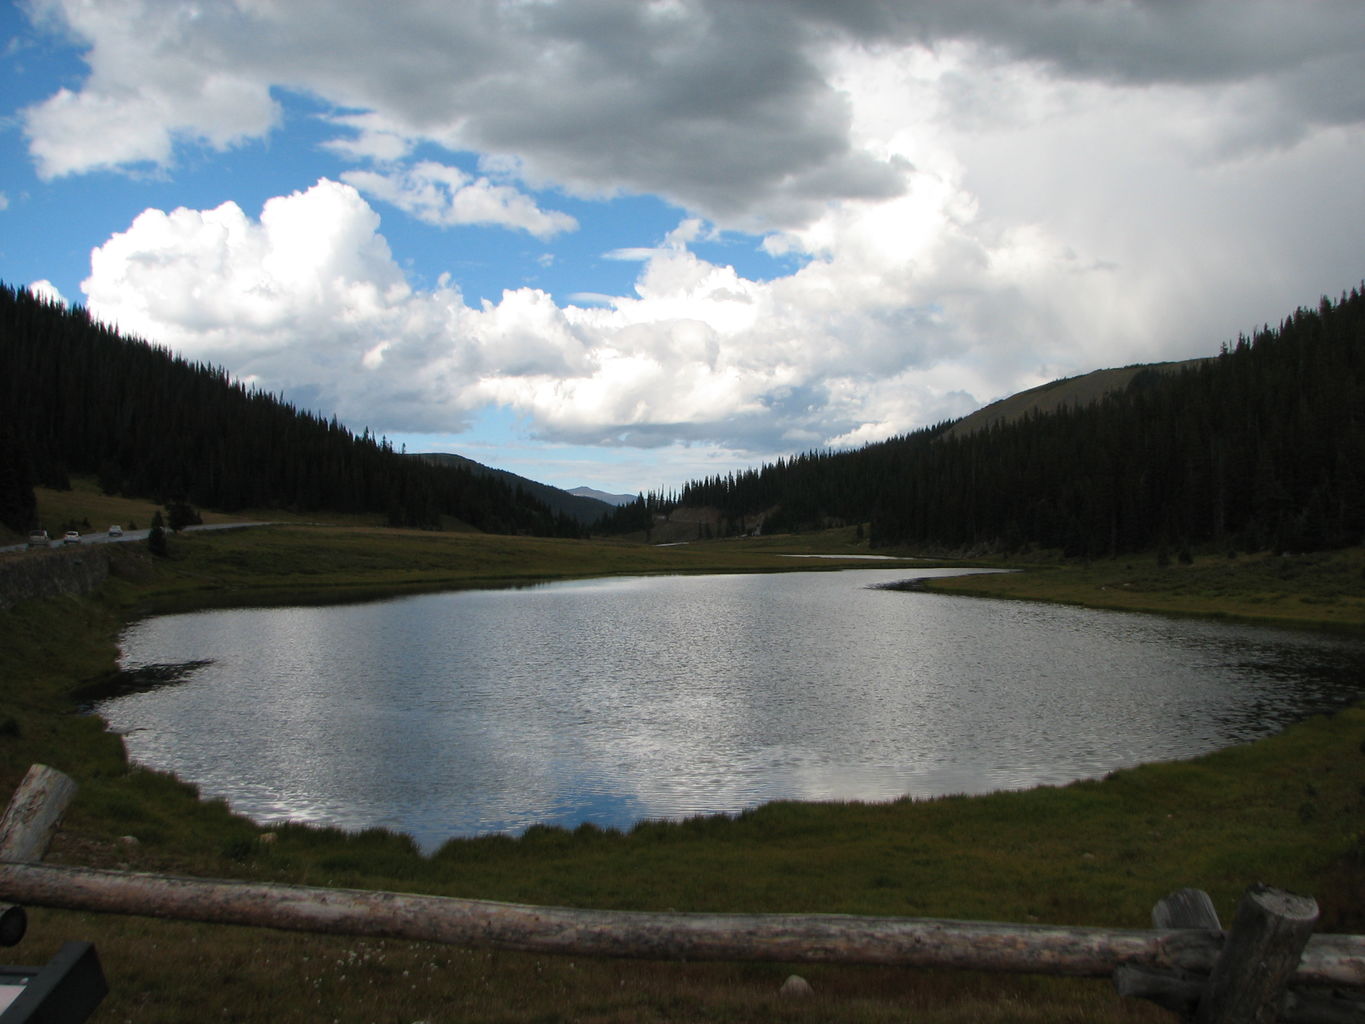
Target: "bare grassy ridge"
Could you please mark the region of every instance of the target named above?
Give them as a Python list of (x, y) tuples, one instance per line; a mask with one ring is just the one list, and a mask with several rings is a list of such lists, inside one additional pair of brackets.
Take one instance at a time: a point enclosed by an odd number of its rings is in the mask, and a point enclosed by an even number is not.
[[(440, 893), (523, 902), (610, 908), (831, 912), (1143, 926), (1152, 903), (1175, 887), (1207, 888), (1226, 919), (1239, 892), (1257, 880), (1316, 895), (1325, 910), (1324, 930), (1365, 930), (1365, 709), (1312, 720), (1276, 737), (1188, 762), (1144, 766), (1095, 782), (982, 797), (876, 804), (775, 803), (740, 816), (642, 824), (628, 833), (537, 828), (522, 837), (456, 841), (424, 859), (404, 836), (289, 827), (262, 843), (261, 830), (172, 778), (127, 766), (120, 742), (94, 718), (71, 714), (71, 690), (113, 668), (116, 630), (144, 610), (312, 597), (330, 599), (419, 588), (615, 573), (812, 568), (812, 561), (782, 558), (782, 551), (859, 551), (854, 533), (670, 548), (343, 528), (276, 528), (172, 539), (172, 561), (142, 563), (94, 599), (37, 602), (0, 614), (0, 670), (8, 696), (0, 718), (0, 783), (8, 793), (31, 761), (47, 762), (76, 776), (83, 790), (51, 854), (52, 861), (228, 877)], [(553, 958), (395, 942), (309, 936), (34, 909), (30, 935), (9, 958), (39, 963), (71, 937), (95, 941), (114, 987), (97, 1020), (178, 1021), (207, 1014), (219, 1020), (342, 1021), (1123, 1021), (1168, 1019), (1154, 1008), (1119, 1002), (1107, 984), (863, 968), (801, 967), (817, 992), (811, 1000), (784, 1002), (775, 993), (789, 970), (779, 965), (685, 964)], [(1280, 565), (1241, 558), (1245, 591), (1216, 567), (1095, 566), (971, 580), (1060, 601), (1119, 593), (1184, 611), (1297, 607), (1317, 611), (1319, 621), (1354, 621), (1360, 552), (1348, 552), (1281, 580), (1273, 602), (1260, 581)]]
[(960, 438), (996, 425), (1015, 422), (1035, 413), (1051, 413), (1067, 407), (1082, 407), (1096, 402), (1113, 393), (1123, 391), (1139, 373), (1177, 373), (1207, 360), (1201, 358), (1178, 362), (1132, 365), (1125, 367), (1096, 370), (1076, 377), (1059, 379), (996, 401), (962, 418), (946, 431), (945, 436)]

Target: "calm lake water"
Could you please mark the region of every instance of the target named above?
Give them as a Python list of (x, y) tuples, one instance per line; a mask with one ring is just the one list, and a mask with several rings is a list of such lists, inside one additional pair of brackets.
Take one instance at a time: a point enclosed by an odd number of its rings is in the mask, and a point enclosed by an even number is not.
[(449, 837), (519, 830), (536, 823), (627, 827), (640, 819), (735, 811), (774, 799), (884, 799), (1062, 783), (1146, 761), (1190, 756), (1274, 732), (1294, 720), (1365, 697), (1365, 645), (1357, 640), (1133, 614), (876, 589), (891, 582), (964, 570), (877, 569), (832, 572), (603, 579), (507, 590), (449, 592), (358, 605), (216, 611), (152, 618), (130, 627), (121, 638), (123, 667), (204, 661), (183, 683), (104, 702), (96, 709), (121, 734), (136, 762), (173, 772), (259, 821), (304, 820), (355, 829), (379, 825), (409, 833), (428, 851)]

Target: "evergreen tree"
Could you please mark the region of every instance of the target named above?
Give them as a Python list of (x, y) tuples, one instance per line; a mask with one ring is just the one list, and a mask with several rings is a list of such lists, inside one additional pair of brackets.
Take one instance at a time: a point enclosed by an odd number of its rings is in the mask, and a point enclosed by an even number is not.
[(161, 511), (157, 510), (153, 516), (147, 541), (149, 550), (155, 557), (166, 557), (169, 553), (164, 521)]
[(172, 532), (178, 533), (188, 526), (202, 524), (202, 518), (188, 502), (182, 500), (169, 503), (166, 509), (166, 524)]
[[(1052, 548), (1080, 558), (1159, 550), (1184, 562), (1201, 546), (1218, 550), (1304, 550), (1365, 543), (1365, 297), (1356, 288), (1336, 302), (1327, 299), (1222, 347), (1221, 354), (1172, 373), (1148, 368), (1134, 375), (1127, 388), (1086, 406), (1030, 415), (963, 434), (943, 424), (847, 452), (807, 452), (760, 468), (691, 482), (681, 490), (681, 504), (717, 509), (731, 532), (763, 514), (766, 531), (790, 531), (867, 520), (873, 545), (912, 545), (944, 550)], [(670, 508), (664, 495), (649, 495), (603, 519), (602, 530), (641, 530), (645, 513)]]
[(17, 533), (23, 533), (36, 526), (36, 501), (31, 473), (27, 457), (12, 428), (7, 422), (0, 420), (0, 524)]
[(156, 498), (171, 496), (187, 504), (233, 511), (251, 507), (274, 507), (306, 512), (382, 513), (404, 526), (438, 527), (444, 519), (456, 519), (482, 530), (577, 537), (581, 531), (575, 523), (497, 479), (404, 457), (367, 428), (358, 437), (332, 419), (296, 409), (281, 398), (232, 382), (225, 370), (185, 360), (147, 342), (123, 337), (78, 307), (68, 308), (0, 284), (0, 419), (9, 425), (36, 484), (65, 489), (72, 473), (96, 476), (105, 492)]

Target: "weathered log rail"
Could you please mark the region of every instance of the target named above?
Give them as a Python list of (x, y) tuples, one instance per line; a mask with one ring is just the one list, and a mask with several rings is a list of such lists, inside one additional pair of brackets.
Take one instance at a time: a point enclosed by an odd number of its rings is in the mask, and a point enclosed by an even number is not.
[(1120, 993), (1146, 998), (1202, 1022), (1275, 1021), (1329, 1022), (1364, 1019), (1358, 998), (1334, 990), (1365, 991), (1365, 936), (1309, 935), (1318, 916), (1314, 901), (1258, 886), (1245, 897), (1231, 932), (1223, 932), (1206, 896), (1186, 889), (1157, 905), (1153, 930), (1097, 928), (820, 914), (746, 914), (660, 913), (543, 907), (426, 895), (210, 880), (37, 864), (75, 788), (60, 772), (34, 765), (0, 823), (0, 900), (36, 906), (559, 954), (658, 959), (843, 963), (1114, 978)]
[[(1107, 977), (1121, 964), (1210, 972), (1217, 957), (1220, 941), (1205, 934), (838, 915), (661, 913), (541, 907), (446, 897), (183, 878), (39, 865), (0, 865), (0, 896), (27, 905), (365, 936), (407, 939), (531, 952), (656, 959), (832, 962)], [(1312, 949), (1299, 981), (1334, 984), (1353, 973), (1352, 958), (1329, 946)]]

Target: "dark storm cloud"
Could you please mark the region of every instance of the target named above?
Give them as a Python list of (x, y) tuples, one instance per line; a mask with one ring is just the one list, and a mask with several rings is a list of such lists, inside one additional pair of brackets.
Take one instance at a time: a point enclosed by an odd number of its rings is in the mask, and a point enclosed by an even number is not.
[[(1279, 143), (1287, 133), (1297, 138), (1311, 125), (1353, 123), (1365, 120), (1365, 78), (1360, 71), (1365, 54), (1365, 6), (1356, 0), (1328, 0), (1307, 4), (1268, 0), (1022, 0), (1007, 3), (985, 0), (901, 3), (865, 0), (799, 0), (795, 6), (814, 24), (822, 24), (867, 44), (917, 42), (930, 47), (949, 40), (979, 44), (996, 60), (1035, 62), (1047, 66), (1056, 76), (1121, 85), (1180, 85), (1196, 88), (1245, 83), (1261, 86), (1263, 142)], [(1297, 130), (1286, 132), (1289, 119), (1299, 123)], [(789, 5), (775, 2), (769, 6), (778, 12)]]
[[(127, 0), (109, 11), (49, 0), (35, 9), (64, 18), (74, 35), (90, 44), (91, 81), (50, 109), (32, 108), (27, 121), (36, 147), (56, 175), (133, 159), (166, 160), (171, 136), (225, 144), (272, 129), (271, 87), (300, 89), (346, 109), (372, 113), (394, 132), (513, 162), (525, 178), (593, 196), (619, 191), (660, 195), (727, 226), (767, 229), (808, 224), (830, 201), (889, 198), (905, 190), (908, 169), (853, 146), (850, 101), (827, 76), (831, 48), (966, 44), (977, 67), (1026, 61), (1055, 76), (1129, 86), (1155, 84), (1251, 91), (1234, 99), (1230, 123), (1210, 149), (1293, 143), (1315, 125), (1355, 123), (1365, 118), (1365, 5), (1356, 0), (1326, 0), (1308, 5), (1277, 0), (916, 0), (676, 0), (576, 0), (572, 3), (471, 2), (391, 5), (314, 0), (185, 6)], [(99, 136), (125, 107), (137, 131), (136, 143)]]
[(395, 61), (380, 58), (371, 90), (355, 100), (398, 112), (475, 150), (518, 155), (528, 173), (589, 193), (615, 190), (660, 194), (723, 223), (779, 228), (808, 222), (830, 200), (888, 198), (904, 189), (905, 169), (851, 148), (849, 102), (829, 83), (816, 55), (839, 43), (862, 46), (972, 44), (982, 64), (1022, 61), (1042, 65), (1056, 77), (1123, 85), (1177, 85), (1194, 89), (1249, 88), (1212, 149), (1292, 144), (1314, 126), (1365, 120), (1365, 3), (1334, 0), (1308, 5), (1258, 0), (1110, 2), (1106, 0), (918, 0), (774, 0), (740, 3), (718, 0), (653, 5), (630, 0), (589, 0), (570, 4), (471, 5), (423, 24), (387, 13), (365, 31), (380, 48), (412, 57), (404, 75)]
[[(846, 98), (831, 88), (807, 52), (808, 25), (758, 4), (700, 3), (665, 7), (626, 0), (591, 0), (573, 4), (460, 4), (427, 19), (404, 8), (378, 11), (368, 4), (307, 12), (292, 6), (249, 61), (264, 62), (263, 72), (362, 110), (379, 110), (397, 129), (489, 155), (515, 156), (528, 178), (548, 180), (589, 195), (621, 191), (658, 194), (723, 221), (753, 219), (755, 227), (787, 226), (811, 219), (831, 199), (894, 197), (904, 188), (902, 168), (853, 150), (848, 139), (850, 112)], [(358, 39), (367, 41), (363, 60), (356, 60)]]

